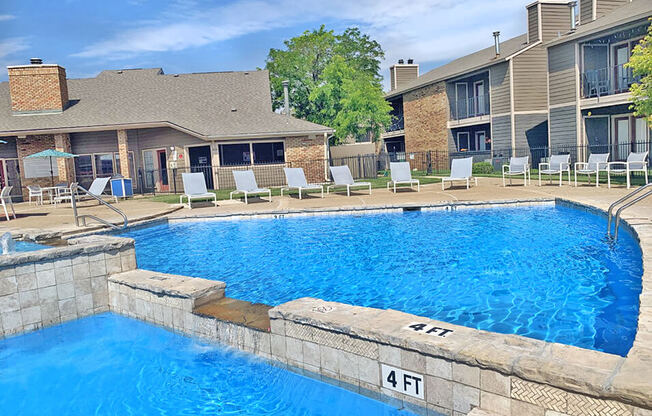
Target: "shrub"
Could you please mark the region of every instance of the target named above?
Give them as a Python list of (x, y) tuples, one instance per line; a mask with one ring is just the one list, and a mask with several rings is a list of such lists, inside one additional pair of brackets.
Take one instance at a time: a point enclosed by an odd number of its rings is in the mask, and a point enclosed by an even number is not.
[(494, 169), (492, 164), (488, 162), (478, 162), (480, 163), (475, 163), (473, 166), (473, 174), (490, 174), (494, 172)]

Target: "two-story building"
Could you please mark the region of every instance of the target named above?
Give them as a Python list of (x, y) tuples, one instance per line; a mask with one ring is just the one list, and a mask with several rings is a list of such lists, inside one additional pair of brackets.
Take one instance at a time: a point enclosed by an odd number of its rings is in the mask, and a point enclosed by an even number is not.
[(549, 99), (550, 148), (575, 147), (593, 152), (611, 153), (611, 160), (624, 160), (631, 151), (649, 151), (650, 130), (645, 119), (634, 117), (630, 108), (631, 100), (629, 89), (634, 80), (631, 69), (626, 67), (635, 45), (645, 36), (652, 13), (652, 2), (641, 0), (579, 0), (579, 23), (576, 29), (548, 43)]
[(583, 0), (579, 3), (556, 0), (540, 0), (526, 5), (526, 33), (500, 43), (498, 31), (494, 33), (494, 46), (457, 59), (420, 76), (411, 71), (398, 76), (408, 65), (400, 62), (390, 69), (392, 82), (386, 98), (393, 108), (396, 124), (383, 135), (386, 150), (391, 156), (403, 152), (440, 151), (455, 156), (461, 153), (474, 155), (477, 160), (491, 160), (500, 165), (509, 155), (531, 155), (534, 164), (554, 150), (577, 154), (578, 146), (595, 143), (623, 143), (649, 141), (649, 133), (644, 121), (632, 118), (628, 90), (633, 80), (629, 69), (622, 67), (628, 60), (634, 45), (645, 33), (648, 18), (652, 13), (652, 2), (644, 0)]
[(163, 191), (181, 188), (179, 175), (173, 177), (169, 159), (176, 158), (178, 169), (204, 172), (209, 188), (225, 188), (234, 186), (230, 169), (248, 167), (256, 171), (266, 171), (267, 177), (282, 178), (282, 167), (290, 164), (303, 167), (312, 181), (322, 181), (326, 178), (327, 138), (332, 129), (272, 111), (268, 71), (218, 72), (214, 73), (164, 74), (160, 68), (104, 71), (94, 78), (80, 79), (67, 79), (65, 69), (57, 64), (44, 64), (38, 59), (33, 59), (31, 64), (8, 67), (9, 82), (0, 83), (0, 137), (5, 143), (0, 145), (0, 183), (13, 186), (17, 196), (30, 184), (51, 186), (49, 160), (25, 159), (25, 156), (50, 148), (75, 154), (74, 160), (59, 159), (54, 165), (53, 173), (57, 180), (68, 183), (75, 181), (86, 187), (94, 178), (121, 174), (135, 179), (134, 186)]

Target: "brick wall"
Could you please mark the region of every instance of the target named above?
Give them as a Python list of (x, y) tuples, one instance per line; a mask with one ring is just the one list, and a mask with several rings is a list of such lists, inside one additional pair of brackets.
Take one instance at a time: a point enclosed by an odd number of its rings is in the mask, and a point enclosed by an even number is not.
[(325, 141), (322, 135), (312, 136), (288, 137), (285, 142), (285, 154), (286, 162), (293, 167), (298, 167), (303, 168), (308, 182), (323, 182), (325, 179), (325, 162), (320, 162), (325, 160)]
[[(59, 158), (61, 159), (57, 159), (57, 164), (59, 176), (59, 180), (62, 182), (69, 183), (75, 181), (74, 159)], [(54, 134), (55, 149), (62, 152), (71, 153), (71, 146), (70, 137), (68, 133)]]
[(120, 170), (122, 177), (129, 178), (131, 174), (129, 163), (128, 150), (128, 136), (126, 130), (117, 130), (118, 147), (119, 155)]
[(25, 65), (27, 66), (9, 67), (8, 70), (12, 111), (19, 112), (42, 111), (62, 111), (68, 103), (68, 94), (65, 69), (57, 65)]
[(415, 152), (429, 150), (439, 150), (446, 151), (448, 147), (448, 134), (447, 123), (449, 116), (449, 105), (444, 81), (406, 93), (403, 98), (405, 130), (405, 144), (406, 152)]

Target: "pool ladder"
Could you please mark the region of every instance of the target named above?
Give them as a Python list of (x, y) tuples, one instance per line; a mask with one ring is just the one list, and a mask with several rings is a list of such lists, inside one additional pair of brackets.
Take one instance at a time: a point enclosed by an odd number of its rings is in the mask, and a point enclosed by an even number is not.
[(608, 221), (607, 236), (611, 237), (611, 224), (613, 215), (613, 211), (619, 204), (623, 204), (616, 210), (615, 217), (615, 226), (613, 239), (617, 242), (620, 218), (623, 210), (641, 201), (651, 195), (652, 195), (652, 183), (650, 183), (640, 187), (611, 204), (608, 210)]
[[(91, 193), (84, 188), (74, 183), (71, 187), (71, 203), (76, 226), (87, 226), (86, 219), (88, 218), (92, 219), (106, 226), (115, 230), (122, 230), (126, 228), (128, 224), (128, 219), (125, 213), (121, 210), (108, 203), (98, 196)], [(101, 204), (107, 207), (122, 216), (123, 220), (122, 226), (120, 227), (101, 218), (90, 214), (78, 215), (76, 203), (76, 200), (79, 190), (85, 195), (97, 200)], [(81, 219), (81, 225), (79, 224)]]

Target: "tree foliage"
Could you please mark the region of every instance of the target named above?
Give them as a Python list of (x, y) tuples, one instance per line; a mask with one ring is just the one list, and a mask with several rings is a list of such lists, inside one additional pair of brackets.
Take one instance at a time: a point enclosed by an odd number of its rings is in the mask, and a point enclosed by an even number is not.
[(650, 125), (652, 122), (652, 23), (648, 28), (647, 34), (634, 49), (630, 60), (626, 65), (631, 69), (634, 76), (641, 79), (630, 87), (633, 103), (632, 108), (636, 116), (645, 117)]
[(376, 139), (384, 127), (390, 124), (391, 120), (389, 114), (391, 107), (385, 102), (380, 82), (380, 61), (385, 56), (380, 45), (357, 28), (349, 28), (340, 34), (336, 34), (322, 25), (318, 30), (307, 31), (300, 35), (284, 42), (285, 49), (270, 49), (265, 68), (269, 70), (273, 101), (273, 108), (277, 110), (283, 107), (283, 95), (282, 80), (289, 80), (292, 113), (297, 117), (328, 126), (336, 129), (334, 144), (348, 137), (354, 137), (358, 139), (370, 133)]

